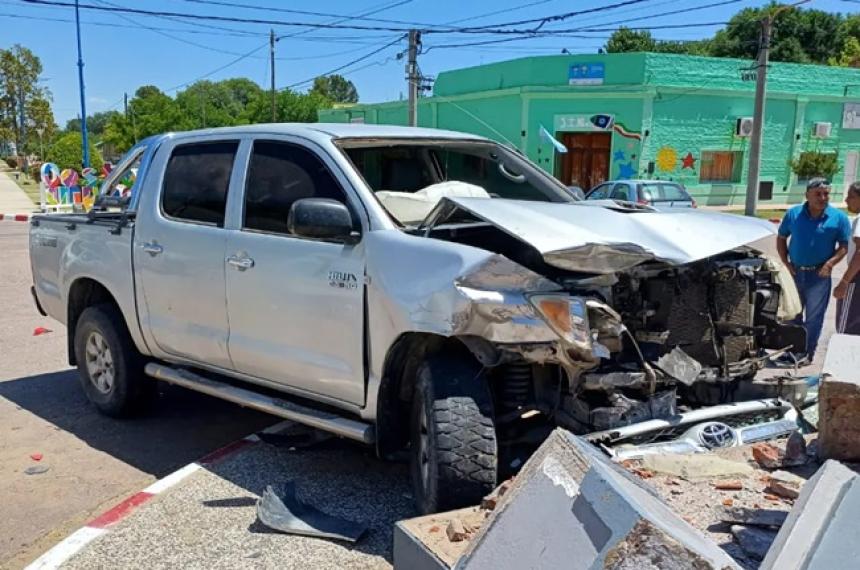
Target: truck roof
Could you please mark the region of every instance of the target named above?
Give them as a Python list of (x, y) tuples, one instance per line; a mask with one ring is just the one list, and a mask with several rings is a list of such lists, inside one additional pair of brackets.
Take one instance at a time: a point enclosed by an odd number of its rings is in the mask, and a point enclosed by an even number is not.
[(301, 135), (310, 138), (352, 138), (411, 138), (475, 140), (486, 141), (486, 138), (466, 133), (438, 129), (387, 125), (374, 125), (351, 123), (265, 123), (230, 127), (223, 127), (171, 133), (166, 133), (163, 137), (179, 138), (192, 135), (209, 134), (283, 134)]

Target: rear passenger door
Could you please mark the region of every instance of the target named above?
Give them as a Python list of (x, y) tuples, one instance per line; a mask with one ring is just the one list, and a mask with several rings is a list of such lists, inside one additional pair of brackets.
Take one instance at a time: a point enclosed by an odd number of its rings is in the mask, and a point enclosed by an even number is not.
[(227, 302), (230, 324), (229, 351), (236, 371), (301, 392), (309, 392), (360, 405), (364, 400), (364, 244), (310, 239), (292, 234), (286, 225), (291, 206), (301, 198), (326, 198), (340, 201), (351, 210), (356, 229), (361, 230), (360, 203), (348, 190), (346, 180), (323, 151), (302, 140), (274, 138), (255, 140), (247, 164), (247, 172), (241, 204), (232, 203), (230, 210), (239, 221), (231, 221), (227, 249)]
[(141, 198), (138, 224), (135, 229), (134, 261), (138, 285), (142, 287), (145, 307), (140, 310), (143, 328), (148, 335), (147, 342), (153, 342), (162, 353), (156, 356), (175, 356), (228, 370), (231, 366), (227, 347), (228, 325), (225, 298), (225, 248), (227, 236), (224, 227), (226, 205), (240, 141), (236, 140), (201, 140), (189, 142), (168, 142), (151, 169), (151, 177), (163, 172), (160, 184), (150, 186)]

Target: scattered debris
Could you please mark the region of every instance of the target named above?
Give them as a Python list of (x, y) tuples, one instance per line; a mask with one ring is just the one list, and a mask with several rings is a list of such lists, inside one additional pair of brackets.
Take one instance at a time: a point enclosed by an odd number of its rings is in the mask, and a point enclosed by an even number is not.
[(499, 501), (511, 487), (513, 479), (509, 479), (502, 483), (488, 495), (483, 498), (481, 504), (481, 508), (490, 511), (494, 510), (498, 504)]
[(38, 336), (50, 333), (54, 332), (53, 331), (44, 327), (36, 327), (33, 332), (33, 336)]
[(356, 542), (365, 531), (366, 527), (360, 524), (323, 513), (314, 507), (301, 502), (296, 497), (295, 486), (292, 482), (284, 484), (277, 494), (270, 484), (266, 489), (257, 505), (257, 516), (262, 523), (268, 527), (285, 533), (324, 538), (330, 538), (352, 542)]
[(736, 507), (726, 508), (721, 506), (716, 509), (719, 520), (728, 523), (732, 523), (747, 526), (780, 527), (785, 521), (789, 513), (785, 511), (770, 509)]
[(785, 471), (776, 471), (771, 474), (766, 491), (784, 498), (795, 499), (799, 496), (800, 490), (805, 482), (803, 478)]
[(436, 533), (440, 531), (441, 529), (438, 525), (434, 525), (429, 528), (429, 532), (432, 533)]
[(44, 454), (36, 452), (38, 453), (34, 453), (30, 454), (30, 458), (35, 461), (40, 461), (43, 459), (43, 455)]
[(451, 542), (459, 542), (465, 540), (467, 537), (467, 531), (462, 522), (459, 518), (453, 518), (449, 523), (446, 529), (446, 535)]
[(681, 348), (676, 346), (673, 350), (659, 358), (657, 362), (657, 367), (670, 376), (690, 387), (697, 379), (702, 370), (702, 364), (684, 352)]
[(754, 459), (762, 468), (769, 469), (779, 469), (782, 465), (782, 461), (780, 451), (777, 447), (769, 443), (761, 442), (762, 443), (757, 443), (752, 446), (752, 454)]
[(783, 459), (783, 466), (790, 467), (800, 466), (806, 464), (808, 460), (807, 453), (807, 447), (805, 437), (798, 431), (791, 434), (786, 443), (785, 453)]
[(755, 560), (763, 560), (778, 534), (776, 532), (767, 530), (761, 528), (738, 525), (732, 525), (731, 532), (745, 553)]
[(726, 507), (732, 507), (734, 503), (733, 499), (729, 498), (725, 498), (727, 499), (723, 499), (722, 504)]
[(634, 468), (633, 473), (643, 479), (649, 479), (654, 476), (654, 472), (648, 469), (640, 468)]
[(35, 475), (42, 474), (48, 471), (49, 467), (45, 465), (35, 465), (24, 469), (24, 473), (28, 475)]
[(713, 483), (714, 488), (718, 490), (731, 491), (736, 491), (743, 490), (743, 483), (738, 480), (720, 480)]
[(688, 455), (674, 454), (657, 454), (645, 456), (642, 460), (642, 467), (653, 472), (666, 474), (689, 479), (700, 479), (716, 477), (724, 477), (748, 475), (753, 472), (753, 468), (744, 463), (728, 460), (709, 453)]
[(766, 500), (774, 502), (781, 502), (781, 498), (777, 496), (772, 494), (765, 494), (764, 497)]

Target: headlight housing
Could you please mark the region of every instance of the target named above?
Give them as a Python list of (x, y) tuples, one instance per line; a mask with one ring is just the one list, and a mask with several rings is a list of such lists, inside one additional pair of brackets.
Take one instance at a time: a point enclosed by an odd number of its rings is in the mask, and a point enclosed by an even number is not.
[(528, 297), (530, 303), (548, 326), (566, 342), (577, 347), (587, 349), (591, 349), (591, 341), (586, 302), (583, 298), (556, 294), (536, 294)]

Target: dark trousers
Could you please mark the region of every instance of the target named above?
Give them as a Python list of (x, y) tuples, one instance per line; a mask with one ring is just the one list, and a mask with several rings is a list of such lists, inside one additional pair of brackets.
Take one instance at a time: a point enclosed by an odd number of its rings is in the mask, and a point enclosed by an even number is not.
[(831, 293), (832, 282), (831, 277), (820, 277), (816, 270), (797, 270), (795, 277), (795, 281), (803, 308), (803, 313), (795, 320), (795, 324), (803, 325), (807, 333), (806, 355), (812, 360), (820, 337)]
[(857, 275), (853, 281), (848, 287), (848, 292), (845, 298), (837, 300), (836, 323), (836, 332), (844, 334), (860, 335), (860, 289), (860, 275)]

